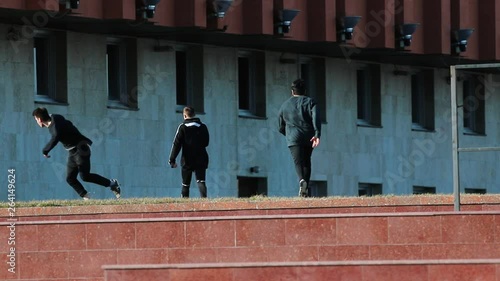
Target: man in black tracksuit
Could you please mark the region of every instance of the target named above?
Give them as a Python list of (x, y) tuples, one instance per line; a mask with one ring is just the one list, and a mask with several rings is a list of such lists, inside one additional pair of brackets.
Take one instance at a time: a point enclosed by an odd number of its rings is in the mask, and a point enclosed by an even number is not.
[(195, 110), (191, 107), (185, 107), (183, 110), (183, 115), (184, 121), (179, 126), (176, 133), (172, 146), (169, 159), (169, 163), (172, 168), (177, 168), (176, 158), (182, 148), (181, 164), (182, 168), (182, 197), (189, 198), (189, 190), (193, 171), (195, 175), (199, 189), (200, 195), (203, 199), (207, 197), (207, 190), (205, 182), (206, 176), (206, 169), (208, 168), (209, 158), (206, 148), (209, 144), (209, 133), (206, 125), (201, 122), (199, 118), (195, 118)]
[(286, 101), (282, 105), (279, 111), (279, 132), (285, 136), (289, 148), (294, 162), (297, 174), (299, 178), (299, 196), (303, 197), (307, 196), (308, 187), (311, 174), (311, 158), (313, 149), (319, 145), (321, 134), (321, 122), (318, 108), (314, 99), (306, 96), (305, 83), (302, 79), (298, 79), (293, 82), (291, 89), (292, 96)]
[(106, 187), (110, 187), (111, 191), (115, 194), (116, 198), (120, 198), (120, 187), (118, 181), (115, 179), (110, 180), (97, 174), (90, 173), (90, 162), (91, 150), (90, 148), (92, 141), (80, 133), (78, 129), (71, 122), (60, 115), (56, 114), (49, 114), (46, 108), (40, 107), (34, 110), (32, 114), (40, 127), (47, 127), (52, 137), (43, 149), (43, 157), (50, 158), (49, 153), (60, 141), (69, 153), (67, 165), (67, 173), (66, 180), (83, 199), (87, 200), (90, 198), (86, 190), (77, 178), (78, 172), (83, 181), (90, 182)]

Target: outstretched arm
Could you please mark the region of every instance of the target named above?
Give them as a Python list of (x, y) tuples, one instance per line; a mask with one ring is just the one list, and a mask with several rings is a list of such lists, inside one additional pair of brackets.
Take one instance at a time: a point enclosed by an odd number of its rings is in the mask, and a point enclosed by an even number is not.
[(58, 144), (59, 140), (59, 134), (58, 129), (56, 124), (54, 124), (54, 127), (49, 129), (49, 133), (50, 132), (52, 137), (51, 138), (49, 142), (47, 143), (43, 149), (43, 155), (47, 158), (49, 158), (49, 152)]

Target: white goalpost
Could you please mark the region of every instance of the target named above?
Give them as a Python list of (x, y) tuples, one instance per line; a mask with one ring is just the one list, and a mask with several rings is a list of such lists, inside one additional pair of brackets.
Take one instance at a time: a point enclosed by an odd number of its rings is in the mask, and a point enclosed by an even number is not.
[(457, 92), (457, 72), (460, 70), (468, 70), (494, 68), (500, 68), (500, 63), (487, 63), (485, 64), (474, 64), (454, 65), (450, 66), (451, 94), (451, 112), (452, 134), (452, 159), (453, 165), (452, 169), (453, 173), (453, 182), (454, 204), (455, 211), (460, 211), (460, 185), (459, 162), (459, 152), (471, 152), (494, 151), (500, 151), (500, 147), (471, 147), (463, 148), (459, 147), (458, 126), (458, 115)]

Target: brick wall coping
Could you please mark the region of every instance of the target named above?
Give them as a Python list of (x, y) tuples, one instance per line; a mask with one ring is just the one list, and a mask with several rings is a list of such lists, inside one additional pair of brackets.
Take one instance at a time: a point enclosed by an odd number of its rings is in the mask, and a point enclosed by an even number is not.
[(423, 259), (421, 260), (368, 260), (364, 261), (360, 260), (352, 261), (326, 261), (304, 262), (261, 262), (239, 263), (199, 263), (177, 264), (154, 264), (136, 265), (132, 264), (126, 265), (103, 265), (101, 269), (108, 270), (123, 270), (146, 269), (190, 269), (211, 268), (244, 267), (248, 268), (255, 267), (293, 267), (316, 266), (340, 266), (381, 265), (458, 265), (463, 264), (467, 265), (474, 264), (500, 264), (500, 259), (447, 259), (429, 260)]
[[(305, 199), (297, 198), (288, 198), (278, 199), (270, 197), (256, 200), (235, 198), (235, 201), (229, 198), (205, 199), (184, 200), (177, 202), (173, 202), (150, 204), (138, 204), (128, 203), (125, 199), (122, 204), (110, 205), (89, 205), (91, 204), (81, 205), (81, 201), (72, 206), (30, 207), (20, 207), (16, 208), (16, 217), (32, 216), (69, 215), (96, 214), (113, 214), (148, 213), (202, 211), (259, 210), (296, 209), (331, 208), (381, 207), (416, 206), (440, 206), (453, 207), (454, 198), (453, 195), (411, 195), (409, 196), (387, 196), (365, 197), (343, 197), (309, 198)], [(500, 194), (477, 195), (467, 194), (461, 195), (461, 202), (463, 206), (486, 205), (495, 205), (500, 206)], [(7, 212), (7, 208), (2, 208), (6, 211), (0, 211), (0, 217), (6, 217)]]
[[(52, 220), (24, 221), (16, 221), (14, 225), (31, 225), (74, 224), (96, 224), (119, 223), (139, 223), (162, 222), (181, 222), (204, 221), (225, 221), (232, 220), (236, 221), (247, 220), (264, 220), (287, 219), (312, 219), (339, 218), (356, 218), (379, 217), (418, 217), (441, 216), (465, 216), (500, 215), (500, 211), (465, 211), (461, 212), (415, 212), (383, 213), (352, 213), (316, 214), (304, 214), (270, 215), (252, 215), (230, 216), (187, 217), (169, 217), (147, 218), (95, 219)], [(0, 226), (10, 226), (9, 220), (5, 222), (0, 222)]]

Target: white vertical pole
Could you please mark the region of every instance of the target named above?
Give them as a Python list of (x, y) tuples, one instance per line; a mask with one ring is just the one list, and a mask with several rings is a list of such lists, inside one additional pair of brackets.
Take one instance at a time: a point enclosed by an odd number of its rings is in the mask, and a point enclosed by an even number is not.
[(454, 211), (460, 211), (460, 185), (458, 153), (458, 131), (457, 108), (457, 86), (456, 67), (451, 65), (450, 69), (451, 91), (451, 112), (452, 134), (452, 154), (453, 176), (453, 182), (454, 204)]

